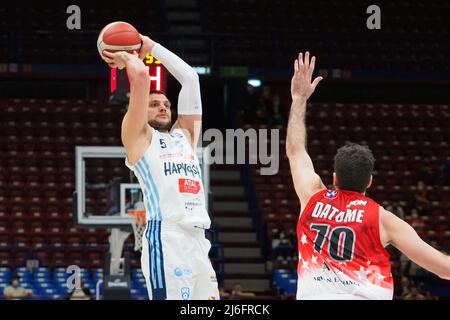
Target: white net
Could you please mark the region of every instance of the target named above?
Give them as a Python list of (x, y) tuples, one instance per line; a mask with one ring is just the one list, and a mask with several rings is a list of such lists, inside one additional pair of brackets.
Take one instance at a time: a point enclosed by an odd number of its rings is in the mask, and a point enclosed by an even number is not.
[(134, 237), (134, 251), (142, 251), (142, 236), (145, 231), (146, 227), (146, 223), (145, 208), (144, 204), (141, 199), (135, 203), (133, 209), (128, 209), (128, 213), (132, 218), (132, 223), (131, 223), (133, 231)]
[(133, 217), (132, 225), (134, 236), (134, 250), (137, 251), (142, 251), (142, 237), (144, 233), (146, 228), (146, 223), (142, 224), (137, 217)]

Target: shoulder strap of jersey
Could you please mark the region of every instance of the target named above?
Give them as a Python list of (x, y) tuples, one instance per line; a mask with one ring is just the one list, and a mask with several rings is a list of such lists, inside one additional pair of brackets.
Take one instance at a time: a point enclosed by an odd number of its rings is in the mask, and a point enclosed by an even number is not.
[(305, 206), (305, 208), (301, 208), (301, 215), (303, 215), (304, 209), (311, 205), (310, 204), (315, 202), (322, 197), (323, 197), (325, 191), (326, 193), (327, 189), (322, 189), (316, 192), (316, 193), (312, 195)]
[(320, 190), (311, 196), (309, 201), (308, 201), (307, 205), (309, 205), (310, 202), (315, 201), (318, 199), (323, 197), (325, 192), (327, 192), (327, 189), (322, 189)]

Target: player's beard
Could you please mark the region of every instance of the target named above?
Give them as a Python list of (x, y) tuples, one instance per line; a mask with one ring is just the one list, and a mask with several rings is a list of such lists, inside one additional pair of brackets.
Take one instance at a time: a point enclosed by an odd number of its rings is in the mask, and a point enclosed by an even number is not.
[(149, 120), (149, 125), (158, 131), (166, 132), (170, 130), (172, 126), (172, 122), (169, 118), (169, 120), (165, 121)]

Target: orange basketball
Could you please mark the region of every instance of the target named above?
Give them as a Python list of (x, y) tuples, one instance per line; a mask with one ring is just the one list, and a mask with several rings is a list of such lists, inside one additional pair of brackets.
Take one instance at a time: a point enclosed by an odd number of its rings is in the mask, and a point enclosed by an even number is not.
[(136, 50), (137, 52), (141, 47), (142, 43), (139, 32), (129, 23), (120, 21), (116, 21), (109, 24), (104, 27), (100, 33), (97, 42), (97, 47), (100, 54), (104, 50), (113, 52), (120, 51), (126, 51), (131, 53)]

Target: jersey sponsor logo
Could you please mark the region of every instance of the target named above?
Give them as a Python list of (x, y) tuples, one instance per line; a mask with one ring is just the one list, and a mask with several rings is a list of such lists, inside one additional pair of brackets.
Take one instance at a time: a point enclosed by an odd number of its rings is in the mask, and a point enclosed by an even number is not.
[(190, 161), (196, 160), (195, 156), (193, 155), (188, 155), (190, 154), (184, 156), (185, 161), (186, 160), (192, 160)]
[(182, 287), (181, 290), (181, 296), (182, 300), (188, 300), (190, 296), (190, 288), (188, 287)]
[(192, 275), (192, 270), (188, 269), (185, 269), (179, 268), (178, 267), (174, 269), (174, 275), (177, 277), (188, 276)]
[(175, 133), (171, 133), (171, 136), (175, 138), (175, 137), (179, 138), (183, 138), (183, 134), (178, 132), (173, 132)]
[(176, 268), (174, 271), (175, 276), (180, 277), (184, 274), (183, 273), (181, 269), (180, 268)]
[(359, 287), (362, 285), (361, 284), (349, 278), (345, 279), (346, 278), (327, 276), (329, 275), (319, 275), (313, 277), (313, 280), (320, 283), (324, 282), (325, 283), (339, 283), (344, 286), (350, 286)]
[(202, 201), (198, 198), (195, 198), (185, 202), (185, 209), (191, 211), (196, 207), (199, 207), (203, 205)]
[(186, 193), (197, 194), (199, 193), (201, 188), (200, 183), (201, 182), (189, 179), (179, 179), (179, 192), (182, 193)]
[(183, 153), (182, 152), (179, 152), (175, 153), (163, 153), (160, 155), (160, 159), (166, 159), (175, 158), (179, 158), (183, 157)]
[(327, 190), (325, 194), (325, 197), (329, 199), (335, 199), (337, 196), (337, 192), (334, 190)]
[(198, 166), (194, 164), (188, 164), (183, 162), (179, 163), (173, 162), (164, 162), (164, 172), (165, 176), (169, 176), (175, 174), (180, 175), (189, 176), (193, 178), (201, 178), (200, 174), (200, 170)]
[(347, 208), (351, 206), (355, 206), (360, 205), (365, 206), (367, 205), (367, 201), (363, 200), (353, 200), (355, 201), (351, 201), (347, 206)]
[(108, 281), (107, 286), (110, 288), (114, 288), (118, 287), (121, 288), (126, 288), (128, 287), (128, 283), (125, 281), (121, 281), (121, 280), (117, 278), (113, 281)]

